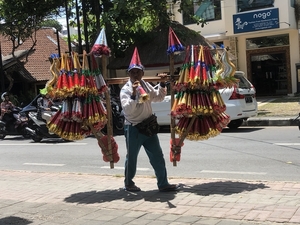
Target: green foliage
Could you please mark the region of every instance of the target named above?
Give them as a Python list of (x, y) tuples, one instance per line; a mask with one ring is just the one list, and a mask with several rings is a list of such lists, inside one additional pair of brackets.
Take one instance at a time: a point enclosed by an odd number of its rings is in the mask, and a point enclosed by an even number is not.
[(52, 27), (59, 31), (60, 33), (62, 29), (62, 25), (56, 20), (52, 19), (48, 19), (41, 22), (41, 24), (42, 27)]
[(201, 27), (203, 27), (207, 24), (205, 20), (204, 19), (199, 17), (194, 14), (194, 4), (196, 4), (200, 5), (202, 1), (203, 0), (184, 0), (186, 1), (181, 1), (180, 5), (180, 9), (178, 11), (183, 14), (183, 24), (191, 24), (196, 23), (198, 26), (200, 23)]
[[(166, 1), (148, 0), (126, 0), (128, 1), (120, 0), (105, 0), (101, 1), (87, 0), (86, 10), (87, 14), (86, 19), (86, 23), (88, 31), (90, 46), (92, 46), (102, 28), (105, 27), (106, 34), (109, 47), (112, 49), (114, 56), (120, 56), (126, 48), (140, 38), (146, 38), (147, 32), (161, 24), (168, 25), (170, 21), (166, 6)], [(71, 25), (75, 24), (77, 20), (75, 16), (71, 21)], [(80, 16), (82, 16), (82, 6), (80, 3)], [(82, 33), (84, 24), (82, 22), (81, 27)]]
[[(70, 24), (74, 26), (77, 25), (77, 15), (80, 21), (81, 39), (84, 40), (87, 34), (90, 47), (93, 45), (102, 28), (105, 27), (108, 44), (112, 51), (112, 55), (116, 57), (122, 56), (127, 47), (136, 41), (142, 39), (147, 40), (149, 31), (152, 31), (155, 27), (163, 25), (168, 26), (170, 22), (169, 13), (167, 9), (167, 1), (153, 0), (90, 0), (82, 1), (78, 0), (78, 7), (79, 15), (76, 14), (76, 1), (68, 0), (68, 11)], [(65, 0), (11, 0), (9, 1), (0, 1), (0, 19), (6, 22), (0, 26), (0, 32), (11, 38), (16, 46), (27, 38), (32, 38), (35, 31), (41, 26), (53, 26), (58, 29), (57, 24), (52, 24), (52, 20), (44, 20), (56, 14), (58, 15), (61, 10), (65, 14)], [(186, 15), (190, 15), (190, 18), (204, 25), (205, 22), (199, 18), (193, 18), (193, 12), (189, 12), (191, 0), (186, 1), (182, 1), (181, 6)], [(75, 36), (71, 38), (79, 40)], [(83, 34), (87, 30), (86, 35)]]
[(0, 26), (0, 31), (3, 35), (7, 36), (12, 40), (14, 45), (14, 49), (18, 47), (26, 38), (31, 38), (34, 33), (40, 26), (44, 19), (49, 16), (58, 13), (58, 8), (64, 4), (64, 0), (11, 0), (7, 1), (0, 1), (0, 20), (5, 22)]

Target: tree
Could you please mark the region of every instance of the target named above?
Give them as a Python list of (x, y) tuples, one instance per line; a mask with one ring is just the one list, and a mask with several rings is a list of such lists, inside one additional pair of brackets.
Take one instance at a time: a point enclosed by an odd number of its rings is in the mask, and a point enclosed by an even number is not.
[[(65, 6), (68, 2), (68, 13), (73, 19), (70, 25), (73, 26), (80, 20), (81, 31), (84, 31), (84, 39), (86, 39), (87, 44), (92, 45), (96, 39), (102, 27), (105, 27), (109, 47), (111, 48), (114, 57), (121, 57), (127, 47), (136, 41), (143, 39), (147, 41), (149, 31), (151, 31), (155, 28), (162, 25), (169, 26), (170, 20), (170, 15), (167, 9), (169, 3), (176, 0), (163, 1), (151, 0), (80, 0), (76, 1), (64, 0), (12, 0), (8, 1), (0, 0), (0, 20), (4, 21), (4, 24), (0, 25), (0, 32), (6, 36), (12, 41), (13, 45), (12, 54), (25, 39), (31, 39), (34, 47), (36, 42), (35, 34), (36, 30), (40, 28), (44, 20), (55, 14), (59, 14), (62, 9), (65, 13)], [(76, 7), (75, 2), (79, 4), (78, 16), (73, 9)], [(183, 10), (187, 7), (182, 3)]]
[[(81, 26), (81, 30), (83, 30), (85, 24), (87, 28), (89, 44), (92, 45), (96, 39), (102, 27), (105, 27), (108, 44), (112, 51), (114, 56), (121, 56), (126, 48), (136, 40), (143, 38), (147, 38), (147, 32), (162, 24), (168, 25), (170, 21), (167, 11), (167, 5), (166, 1), (148, 0), (129, 0), (125, 1), (121, 0), (104, 0), (100, 1), (88, 0), (83, 0), (80, 4), (80, 15), (73, 14), (73, 18), (71, 21), (71, 26), (75, 25), (77, 20), (76, 16), (80, 16), (82, 21)], [(86, 12), (86, 17), (83, 19), (84, 12)]]
[(41, 26), (44, 27), (52, 27), (56, 29), (57, 31), (61, 32), (62, 28), (62, 25), (56, 20), (52, 19), (48, 19), (44, 21), (42, 23), (41, 21)]
[(64, 5), (64, 0), (12, 0), (6, 1), (2, 0), (0, 3), (0, 21), (4, 21), (0, 26), (0, 32), (10, 40), (12, 41), (12, 53), (14, 56), (14, 51), (27, 39), (31, 39), (33, 43), (31, 49), (33, 49), (36, 43), (36, 31), (40, 28), (43, 21), (50, 16), (59, 13), (58, 8)]
[[(113, 57), (122, 57), (126, 48), (137, 40), (143, 40), (147, 41), (148, 38), (153, 38), (148, 36), (149, 32), (159, 26), (169, 26), (170, 22), (170, 12), (168, 9), (168, 4), (177, 2), (174, 0), (163, 1), (151, 0), (103, 0), (99, 1), (91, 0), (81, 0), (79, 6), (80, 7), (79, 14), (80, 15), (72, 14), (71, 25), (76, 27), (77, 21), (77, 16), (79, 16), (81, 22), (80, 27), (82, 32), (84, 29), (84, 25), (86, 30), (84, 32), (88, 37), (87, 45), (88, 44), (92, 45), (96, 39), (102, 27), (105, 27), (109, 47), (111, 48)], [(180, 11), (183, 12), (196, 23), (204, 27), (205, 21), (200, 18), (196, 18), (193, 11), (190, 11), (191, 5), (183, 3), (181, 5)], [(75, 7), (74, 2), (71, 7)], [(196, 2), (202, 2), (200, 0)]]

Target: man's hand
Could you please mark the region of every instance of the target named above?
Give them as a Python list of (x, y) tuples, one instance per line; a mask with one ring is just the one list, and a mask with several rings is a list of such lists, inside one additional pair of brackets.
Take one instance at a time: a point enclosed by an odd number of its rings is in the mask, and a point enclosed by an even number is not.
[(138, 80), (136, 81), (132, 84), (133, 91), (132, 96), (136, 96), (136, 91), (137, 87), (141, 84), (140, 83)]
[(167, 73), (161, 73), (156, 75), (161, 78), (160, 85), (160, 86), (164, 88), (166, 86), (165, 82), (167, 81), (168, 77), (167, 78)]
[(166, 73), (161, 73), (156, 75), (161, 78), (161, 82), (164, 82), (168, 80), (168, 74)]

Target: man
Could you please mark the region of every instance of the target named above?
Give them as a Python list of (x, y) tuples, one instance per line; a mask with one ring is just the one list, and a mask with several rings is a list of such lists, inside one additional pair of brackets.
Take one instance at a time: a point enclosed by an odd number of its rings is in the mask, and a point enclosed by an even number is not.
[(12, 102), (11, 102), (9, 98), (9, 94), (6, 92), (2, 94), (1, 99), (2, 99), (1, 106), (1, 120), (6, 113), (10, 113), (13, 108), (15, 107)]
[[(141, 189), (135, 185), (133, 179), (136, 173), (137, 161), (138, 156), (141, 146), (143, 146), (147, 154), (156, 176), (157, 180), (157, 185), (160, 191), (174, 191), (178, 190), (178, 186), (173, 184), (168, 183), (166, 167), (165, 166), (165, 162), (157, 134), (150, 136), (140, 133), (136, 126), (138, 124), (152, 115), (152, 111), (151, 102), (162, 101), (166, 94), (166, 89), (164, 80), (161, 82), (157, 91), (148, 83), (142, 80), (144, 73), (144, 68), (140, 61), (137, 49), (136, 47), (128, 70), (130, 78), (121, 90), (120, 95), (121, 103), (125, 119), (125, 133), (124, 133), (126, 141), (127, 153), (125, 163), (125, 190), (130, 191), (141, 191)], [(139, 98), (139, 92), (138, 90), (141, 86), (149, 96), (149, 99), (141, 102)]]
[(51, 111), (50, 107), (54, 104), (53, 103), (48, 93), (46, 88), (42, 89), (40, 89), (41, 98), (40, 96), (37, 100), (37, 119), (46, 121), (46, 123), (49, 119), (49, 116), (47, 116), (43, 113), (46, 111), (49, 112), (50, 116), (52, 114)]

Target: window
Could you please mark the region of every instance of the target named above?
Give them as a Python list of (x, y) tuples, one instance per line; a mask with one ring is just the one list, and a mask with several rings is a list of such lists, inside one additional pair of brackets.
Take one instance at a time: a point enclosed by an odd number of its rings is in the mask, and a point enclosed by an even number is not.
[(289, 35), (278, 35), (274, 36), (262, 37), (247, 39), (246, 42), (247, 49), (253, 49), (267, 47), (276, 46), (280, 46), (289, 45)]
[(253, 10), (265, 8), (272, 7), (274, 7), (274, 0), (237, 0), (238, 12), (243, 12)]
[(221, 18), (221, 0), (186, 0), (184, 4), (183, 17), (183, 21), (184, 25), (186, 25), (196, 23), (196, 19), (204, 19), (205, 21), (209, 21), (220, 20)]

